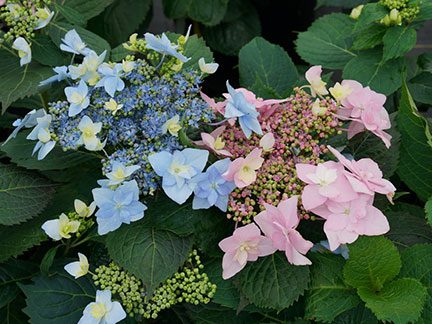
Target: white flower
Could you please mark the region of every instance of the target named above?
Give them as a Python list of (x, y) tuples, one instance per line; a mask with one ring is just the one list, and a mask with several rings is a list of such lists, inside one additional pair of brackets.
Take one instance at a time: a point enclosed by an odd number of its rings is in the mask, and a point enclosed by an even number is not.
[(107, 110), (111, 111), (114, 116), (117, 112), (117, 111), (122, 109), (123, 105), (124, 104), (119, 104), (112, 98), (107, 102), (105, 102), (104, 106)]
[(81, 217), (85, 218), (91, 216), (94, 212), (96, 207), (96, 203), (94, 202), (93, 202), (88, 206), (82, 201), (78, 199), (75, 199), (74, 202), (75, 212)]
[(96, 302), (89, 303), (83, 312), (83, 315), (77, 324), (113, 324), (117, 323), (126, 318), (126, 314), (122, 307), (120, 303), (116, 301), (112, 302), (111, 299), (111, 291), (107, 290), (101, 291), (98, 290), (96, 293)]
[(22, 66), (27, 64), (31, 62), (32, 56), (30, 45), (27, 42), (23, 37), (18, 37), (13, 43), (12, 48), (18, 51), (18, 55), (20, 58), (20, 65)]
[(117, 161), (114, 161), (112, 165), (112, 171), (106, 174), (106, 175), (109, 180), (108, 184), (109, 186), (116, 185), (121, 183), (127, 178), (131, 175), (137, 170), (140, 169), (140, 166), (136, 165), (129, 166), (125, 166), (124, 164)]
[(123, 60), (122, 63), (123, 71), (126, 73), (128, 73), (132, 71), (135, 67), (135, 62), (131, 61), (129, 61)]
[(178, 137), (178, 133), (182, 127), (181, 126), (179, 122), (179, 117), (180, 116), (176, 115), (175, 116), (166, 121), (162, 126), (162, 133), (165, 134), (168, 132), (173, 136)]
[(36, 118), (37, 123), (34, 128), (26, 138), (30, 140), (38, 140), (33, 150), (32, 154), (35, 154), (38, 150), (38, 160), (42, 160), (54, 147), (56, 143), (52, 138), (49, 129), (50, 124), (52, 120), (52, 115), (47, 114), (42, 117)]
[(153, 50), (164, 55), (169, 55), (174, 57), (178, 59), (183, 63), (187, 62), (190, 58), (185, 57), (185, 56), (177, 51), (178, 45), (173, 45), (164, 32), (161, 36), (156, 36), (150, 33), (145, 33), (146, 48)]
[(54, 11), (53, 13), (49, 8), (45, 7), (46, 8), (39, 8), (36, 12), (36, 14), (35, 14), (38, 19), (37, 26), (33, 29), (36, 30), (41, 29), (47, 26), (49, 22), (50, 22), (54, 15)]
[(11, 4), (7, 4), (6, 6), (8, 10), (14, 19), (18, 19), (20, 16), (19, 9), (22, 7), (17, 3), (13, 3)]
[(89, 265), (87, 257), (84, 254), (78, 253), (79, 261), (73, 262), (68, 264), (64, 266), (65, 271), (66, 271), (76, 279), (83, 276), (87, 274), (89, 270)]
[(75, 233), (79, 230), (80, 222), (78, 221), (71, 221), (66, 215), (62, 213), (58, 219), (46, 221), (42, 226), (42, 228), (49, 237), (56, 241), (60, 240), (63, 238), (67, 239), (71, 238), (71, 233)]
[(84, 43), (75, 29), (74, 29), (67, 32), (62, 40), (63, 44), (59, 45), (61, 50), (75, 54), (80, 54), (84, 55), (88, 53), (89, 49), (87, 48), (85, 43)]
[(70, 118), (78, 114), (83, 110), (89, 106), (90, 102), (88, 95), (88, 87), (85, 82), (81, 80), (77, 87), (67, 87), (64, 89), (65, 95), (66, 93), (67, 100), (70, 104), (68, 115)]
[(11, 139), (16, 137), (19, 131), (23, 128), (29, 128), (33, 127), (37, 125), (37, 119), (46, 115), (45, 109), (41, 109), (37, 110), (33, 109), (33, 110), (26, 114), (26, 116), (21, 120), (22, 119), (17, 119), (13, 124), (14, 127), (16, 127), (14, 130), (2, 145), (4, 145)]
[(215, 63), (205, 63), (205, 59), (203, 58), (201, 58), (198, 60), (198, 64), (201, 71), (203, 73), (211, 74), (215, 73), (219, 66), (219, 64)]
[(314, 115), (321, 116), (325, 114), (327, 110), (327, 108), (321, 106), (320, 101), (319, 99), (316, 99), (312, 106), (312, 112)]
[(270, 133), (265, 134), (260, 140), (259, 144), (263, 151), (267, 152), (271, 151), (275, 143), (275, 139), (273, 133), (269, 132)]
[(88, 116), (84, 116), (78, 125), (78, 129), (81, 131), (81, 136), (77, 144), (84, 144), (86, 149), (90, 151), (95, 151), (99, 150), (103, 148), (102, 144), (99, 139), (96, 135), (100, 132), (102, 128), (102, 122), (94, 123)]

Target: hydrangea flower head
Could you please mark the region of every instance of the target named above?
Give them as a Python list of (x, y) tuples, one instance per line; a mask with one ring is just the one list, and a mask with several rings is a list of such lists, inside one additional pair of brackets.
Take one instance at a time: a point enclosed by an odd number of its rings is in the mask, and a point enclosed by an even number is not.
[(185, 202), (193, 192), (193, 184), (191, 181), (192, 178), (202, 172), (207, 162), (209, 153), (205, 150), (187, 148), (182, 151), (175, 150), (171, 155), (171, 153), (164, 151), (153, 154), (149, 156), (149, 162), (155, 171), (162, 179), (162, 187), (166, 194), (173, 200), (180, 204)]
[(255, 148), (251, 153), (246, 156), (246, 158), (240, 157), (232, 161), (227, 171), (223, 176), (226, 180), (235, 182), (235, 183), (238, 188), (242, 188), (246, 187), (251, 184), (256, 180), (256, 172), (263, 164), (264, 160), (261, 156), (262, 152), (262, 149)]
[(312, 210), (324, 204), (329, 200), (340, 202), (345, 202), (356, 198), (357, 194), (353, 190), (344, 173), (343, 165), (332, 161), (327, 161), (316, 166), (309, 164), (296, 164), (297, 176), (301, 180), (307, 184), (302, 193), (302, 203), (306, 210)]
[(68, 113), (69, 117), (75, 116), (88, 107), (90, 103), (90, 100), (88, 94), (89, 89), (85, 82), (81, 79), (77, 87), (67, 87), (64, 89), (67, 99), (70, 104)]
[(111, 300), (111, 291), (107, 290), (99, 291), (99, 289), (96, 293), (96, 301), (91, 303), (87, 305), (83, 312), (83, 315), (77, 324), (114, 324), (119, 322), (126, 318), (127, 314), (126, 313), (119, 302)]
[(242, 270), (246, 265), (248, 261), (256, 261), (260, 257), (269, 255), (275, 252), (276, 250), (270, 239), (262, 235), (258, 227), (254, 224), (249, 224), (245, 226), (237, 228), (231, 236), (222, 240), (219, 244), (219, 246), (225, 253), (223, 257), (222, 264), (223, 271), (222, 275), (223, 279), (229, 279)]
[(32, 58), (32, 54), (30, 46), (28, 42), (22, 37), (17, 37), (13, 43), (12, 48), (18, 51), (18, 55), (20, 59), (20, 65), (22, 66), (30, 63)]
[(240, 126), (242, 129), (246, 137), (249, 138), (253, 132), (262, 135), (262, 131), (261, 126), (258, 120), (259, 113), (254, 105), (247, 101), (244, 93), (239, 91), (235, 91), (228, 82), (226, 83), (230, 98), (225, 107), (224, 117), (229, 119), (230, 118), (238, 118)]
[(308, 265), (312, 262), (304, 256), (313, 246), (313, 243), (304, 239), (296, 229), (300, 221), (297, 212), (298, 196), (294, 196), (286, 200), (281, 201), (277, 207), (267, 204), (265, 205), (266, 209), (255, 217), (254, 220), (259, 226), (266, 236), (271, 239), (275, 248), (281, 251), (284, 251), (289, 263), (296, 265)]
[(132, 180), (124, 183), (114, 190), (107, 188), (97, 188), (92, 190), (94, 200), (99, 209), (96, 213), (99, 235), (103, 235), (119, 228), (122, 223), (130, 224), (131, 222), (136, 221), (144, 217), (144, 212), (147, 208), (144, 204), (139, 201), (139, 189), (136, 181)]
[(234, 183), (225, 180), (222, 176), (226, 171), (230, 163), (230, 159), (224, 159), (216, 162), (209, 167), (206, 172), (196, 176), (193, 180), (196, 184), (194, 191), (193, 209), (206, 209), (214, 205), (224, 212), (227, 210), (228, 196), (235, 187)]
[(47, 235), (55, 241), (61, 240), (62, 238), (69, 239), (71, 238), (71, 233), (75, 233), (79, 230), (80, 222), (78, 221), (70, 220), (66, 215), (62, 213), (58, 219), (51, 220), (47, 221), (42, 225), (42, 229), (44, 230)]
[(77, 279), (85, 275), (89, 272), (89, 263), (87, 258), (84, 254), (80, 253), (78, 253), (79, 261), (69, 263), (69, 264), (65, 265), (64, 270), (67, 272), (71, 275), (76, 279)]
[(174, 57), (184, 63), (191, 59), (186, 57), (177, 51), (178, 45), (173, 45), (164, 32), (161, 36), (156, 36), (150, 33), (145, 33), (144, 38), (145, 36), (146, 46), (147, 48), (155, 51), (164, 55), (169, 55)]
[(88, 53), (89, 49), (88, 49), (75, 29), (73, 29), (67, 32), (62, 40), (62, 44), (60, 45), (60, 49), (67, 52), (79, 55), (81, 54), (84, 55)]
[(320, 66), (313, 66), (306, 71), (305, 76), (306, 80), (309, 82), (311, 89), (311, 95), (316, 98), (316, 95), (326, 95), (328, 94), (328, 90), (326, 88), (326, 84), (321, 78), (322, 71), (322, 67)]

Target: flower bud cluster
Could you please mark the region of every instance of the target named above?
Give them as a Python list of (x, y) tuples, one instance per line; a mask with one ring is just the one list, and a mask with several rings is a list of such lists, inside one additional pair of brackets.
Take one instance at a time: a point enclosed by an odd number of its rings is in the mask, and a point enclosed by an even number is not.
[(387, 7), (391, 10), (389, 14), (384, 17), (381, 21), (384, 25), (388, 26), (393, 25), (401, 25), (403, 21), (409, 23), (418, 15), (420, 11), (420, 7), (417, 2), (413, 2), (409, 0), (381, 0), (382, 4)]
[(67, 215), (70, 221), (79, 221), (80, 225), (77, 232), (73, 234), (77, 237), (79, 237), (94, 225), (94, 221), (92, 217), (83, 217), (79, 215), (74, 211), (75, 212), (69, 212)]
[(34, 13), (39, 9), (44, 8), (51, 4), (51, 0), (36, 0), (30, 1), (8, 0), (7, 5), (0, 8), (0, 21), (4, 22), (7, 32), (3, 35), (3, 39), (0, 39), (0, 43), (4, 40), (7, 42), (13, 42), (16, 38), (21, 37), (28, 39), (35, 37), (34, 28), (37, 26), (38, 18)]
[(152, 296), (149, 300), (142, 281), (121, 268), (113, 262), (108, 265), (102, 265), (96, 268), (93, 278), (94, 284), (102, 289), (107, 289), (119, 296), (122, 304), (129, 315), (133, 317), (151, 319), (155, 319), (162, 310), (169, 308), (178, 303), (185, 302), (197, 305), (201, 303), (209, 303), (216, 290), (216, 286), (210, 282), (207, 274), (202, 272), (204, 267), (196, 250), (193, 250), (182, 268), (158, 287)]
[[(329, 98), (321, 99), (320, 104), (324, 109), (322, 114), (314, 114), (312, 109), (313, 103), (312, 97), (303, 90), (297, 88), (292, 96), (284, 103), (275, 105), (275, 111), (269, 115), (261, 114), (259, 121), (264, 133), (271, 132), (275, 138), (275, 144), (270, 152), (265, 153), (265, 161), (257, 173), (257, 179), (253, 184), (241, 189), (237, 188), (232, 193), (229, 200), (227, 217), (243, 224), (249, 223), (254, 216), (264, 209), (264, 203), (276, 204), (281, 200), (302, 193), (303, 183), (296, 176), (295, 163), (311, 163), (316, 164), (322, 162), (321, 157), (327, 150), (324, 144), (325, 140), (338, 132), (337, 127), (341, 125), (334, 115), (337, 109), (335, 102)], [(248, 155), (255, 147), (259, 147), (260, 137), (256, 135), (247, 140), (240, 128), (235, 126), (228, 126), (224, 134), (225, 147), (235, 158)], [(300, 208), (300, 214), (305, 218), (309, 218), (308, 214)]]

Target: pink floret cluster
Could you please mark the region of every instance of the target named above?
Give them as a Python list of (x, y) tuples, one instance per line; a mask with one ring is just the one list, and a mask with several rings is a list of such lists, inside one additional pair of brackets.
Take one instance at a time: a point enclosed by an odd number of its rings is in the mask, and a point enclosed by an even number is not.
[[(347, 129), (348, 139), (363, 131), (369, 131), (383, 140), (388, 148), (391, 143), (391, 136), (384, 131), (391, 127), (388, 114), (384, 107), (386, 97), (352, 80), (345, 80), (328, 89), (321, 77), (322, 70), (320, 66), (314, 66), (306, 72), (305, 77), (309, 84), (295, 90), (289, 98), (282, 100), (265, 100), (258, 98), (251, 92), (242, 88), (229, 91), (238, 101), (231, 101), (230, 95), (225, 94), (225, 101), (217, 102), (203, 94), (204, 98), (217, 114), (225, 115), (225, 107), (238, 108), (237, 113), (244, 121), (228, 116), (214, 132), (201, 134), (202, 140), (194, 143), (206, 148), (221, 158), (230, 158), (231, 162), (222, 177), (236, 184), (236, 189), (230, 194), (226, 216), (236, 222), (234, 233), (221, 241), (219, 245), (223, 252), (223, 279), (229, 279), (243, 269), (246, 263), (282, 250), (289, 263), (295, 265), (307, 265), (312, 264), (306, 255), (314, 244), (303, 237), (297, 228), (302, 219), (323, 220), (323, 230), (327, 237), (330, 250), (335, 251), (342, 245), (353, 243), (360, 235), (380, 235), (389, 231), (389, 224), (384, 214), (373, 205), (375, 194), (385, 194), (391, 203), (396, 189), (391, 182), (385, 179), (377, 163), (367, 157), (360, 160), (349, 159), (328, 144), (330, 138)], [(261, 128), (245, 134), (245, 126), (255, 115)], [(237, 227), (240, 223), (246, 226)]]

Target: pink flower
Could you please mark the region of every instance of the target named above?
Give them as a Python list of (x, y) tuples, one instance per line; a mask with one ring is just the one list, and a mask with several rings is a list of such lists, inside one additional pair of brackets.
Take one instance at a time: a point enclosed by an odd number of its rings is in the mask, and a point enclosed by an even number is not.
[(193, 142), (198, 146), (205, 147), (209, 149), (215, 153), (219, 155), (230, 157), (233, 155), (229, 152), (230, 151), (224, 149), (225, 145), (225, 142), (223, 141), (221, 136), (225, 130), (226, 126), (220, 126), (210, 133), (210, 134), (202, 132), (201, 135), (202, 140), (201, 141), (197, 141)]
[(306, 80), (309, 82), (311, 89), (311, 95), (316, 98), (316, 95), (326, 95), (328, 94), (328, 90), (326, 88), (326, 83), (321, 79), (322, 67), (320, 66), (314, 66), (312, 67), (306, 71), (305, 76)]
[(339, 152), (329, 145), (328, 148), (333, 154), (349, 171), (345, 171), (345, 174), (352, 187), (356, 192), (370, 195), (374, 195), (375, 192), (386, 195), (390, 198), (393, 196), (396, 189), (390, 181), (383, 179), (383, 175), (377, 163), (368, 158), (364, 158), (357, 161), (353, 160), (351, 161), (346, 158)]
[(223, 174), (224, 179), (228, 181), (234, 181), (238, 188), (243, 188), (255, 182), (256, 178), (256, 172), (262, 165), (265, 160), (261, 157), (262, 149), (255, 148), (252, 152), (250, 152), (246, 158), (240, 157), (231, 162), (227, 172)]
[(341, 99), (341, 103), (344, 107), (352, 109), (353, 108), (354, 108), (349, 102), (347, 98), (352, 94), (359, 90), (363, 89), (363, 86), (358, 82), (354, 80), (343, 80), (341, 84), (345, 89), (349, 88), (349, 94), (343, 98)]
[(314, 213), (326, 219), (324, 226), (324, 230), (329, 242), (330, 250), (334, 251), (342, 244), (352, 243), (357, 239), (359, 235), (365, 235), (370, 236), (381, 235), (389, 231), (389, 224), (384, 214), (378, 209), (372, 205), (373, 197), (369, 195), (360, 194), (358, 198), (348, 202), (339, 203), (332, 201), (326, 203), (325, 208), (321, 207), (319, 211), (315, 209)]
[(266, 210), (258, 214), (254, 219), (266, 236), (272, 240), (274, 247), (280, 251), (285, 251), (285, 253), (289, 263), (296, 265), (306, 265), (311, 264), (310, 260), (304, 256), (312, 247), (313, 243), (304, 239), (296, 229), (299, 223), (297, 212), (298, 196), (294, 196), (286, 200), (281, 201), (277, 207), (265, 203)]
[(223, 115), (224, 115), (225, 107), (227, 102), (225, 101), (216, 103), (214, 99), (211, 98), (202, 92), (200, 92), (202, 98), (210, 107), (215, 113), (219, 113)]
[(260, 140), (259, 144), (262, 149), (266, 152), (267, 152), (271, 151), (275, 144), (275, 138), (272, 132), (265, 134)]
[(6, 0), (0, 0), (0, 6), (3, 6), (6, 2)]
[(237, 228), (234, 232), (232, 236), (224, 239), (219, 243), (219, 247), (225, 252), (222, 262), (223, 273), (222, 274), (223, 279), (228, 279), (232, 277), (244, 268), (248, 260), (249, 261), (256, 261), (258, 257), (270, 255), (276, 251), (272, 244), (272, 242), (269, 238), (262, 236), (258, 227), (254, 224), (249, 224), (245, 226)]
[(331, 161), (328, 161), (316, 166), (308, 164), (297, 164), (296, 167), (298, 178), (307, 184), (302, 193), (302, 201), (303, 205), (306, 210), (312, 210), (324, 204), (329, 200), (340, 202), (346, 202), (356, 198), (357, 196), (344, 174), (344, 168), (342, 164)]
[(382, 139), (388, 149), (391, 144), (391, 135), (383, 131), (391, 127), (390, 119), (387, 111), (384, 106), (386, 98), (383, 94), (380, 94), (372, 90), (368, 87), (364, 88), (358, 88), (358, 85), (355, 85), (355, 90), (342, 101), (344, 107), (339, 110), (339, 118), (350, 120), (352, 121), (348, 129), (348, 138), (351, 138), (357, 134), (366, 130), (370, 131), (374, 134)]

